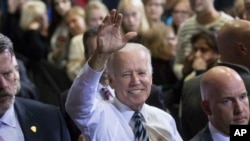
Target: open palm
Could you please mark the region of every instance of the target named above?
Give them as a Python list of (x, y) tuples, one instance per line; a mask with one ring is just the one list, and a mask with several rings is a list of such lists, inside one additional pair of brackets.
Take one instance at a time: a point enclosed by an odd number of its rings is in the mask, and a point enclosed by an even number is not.
[(106, 16), (99, 28), (97, 39), (97, 49), (99, 52), (106, 53), (111, 53), (120, 49), (123, 47), (124, 47), (128, 40), (136, 36), (136, 33), (134, 32), (130, 32), (125, 35), (122, 37), (120, 33), (120, 29), (122, 21), (122, 15), (117, 13), (116, 10), (112, 10), (110, 14)]

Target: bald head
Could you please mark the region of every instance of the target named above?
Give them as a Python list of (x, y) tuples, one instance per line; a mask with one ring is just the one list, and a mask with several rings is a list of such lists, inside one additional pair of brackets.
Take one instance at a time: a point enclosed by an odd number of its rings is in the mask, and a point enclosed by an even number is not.
[(202, 78), (200, 87), (201, 89), (202, 100), (201, 105), (208, 118), (208, 119), (212, 126), (226, 135), (229, 136), (230, 130), (230, 125), (247, 125), (249, 121), (249, 103), (246, 89), (243, 81), (237, 72), (227, 67), (221, 66), (216, 66), (207, 71)]
[(218, 91), (227, 91), (230, 93), (231, 93), (235, 90), (232, 90), (235, 86), (240, 87), (244, 90), (246, 91), (244, 83), (242, 79), (237, 72), (233, 70), (230, 68), (222, 66), (216, 66), (207, 71), (204, 75), (200, 85), (201, 91), (202, 100), (208, 100), (212, 97), (217, 96), (216, 94), (218, 94)]
[(245, 20), (241, 20), (237, 19), (238, 20), (233, 20), (229, 21), (226, 23), (224, 25), (220, 30), (218, 34), (217, 42), (218, 44), (218, 48), (221, 55), (221, 61), (226, 62), (234, 63), (242, 65), (244, 65), (250, 68), (250, 65), (248, 64), (249, 60), (247, 60), (246, 56), (249, 56), (250, 52), (250, 45), (250, 22)]

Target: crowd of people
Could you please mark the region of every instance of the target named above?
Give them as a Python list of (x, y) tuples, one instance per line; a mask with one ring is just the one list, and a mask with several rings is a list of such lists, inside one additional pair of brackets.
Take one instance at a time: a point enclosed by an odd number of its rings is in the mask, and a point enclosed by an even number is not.
[[(231, 124), (247, 125), (250, 119), (248, 93), (250, 89), (250, 40), (250, 0), (114, 0), (48, 0), (3, 0), (0, 4), (0, 127), (0, 141), (44, 140), (53, 141), (103, 141), (131, 140), (142, 141), (199, 141), (203, 139), (211, 141), (229, 141), (230, 128)], [(50, 120), (53, 124), (47, 124)]]

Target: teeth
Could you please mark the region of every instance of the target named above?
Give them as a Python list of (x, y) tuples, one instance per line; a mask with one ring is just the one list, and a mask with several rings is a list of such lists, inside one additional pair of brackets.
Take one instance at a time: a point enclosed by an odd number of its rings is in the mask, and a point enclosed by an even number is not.
[(138, 94), (141, 93), (142, 90), (132, 90), (134, 91), (130, 91), (130, 93), (134, 94)]

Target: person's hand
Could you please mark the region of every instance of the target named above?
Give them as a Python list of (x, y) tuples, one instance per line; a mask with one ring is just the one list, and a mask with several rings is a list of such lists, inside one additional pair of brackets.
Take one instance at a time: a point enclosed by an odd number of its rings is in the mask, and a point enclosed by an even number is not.
[(126, 34), (122, 37), (120, 33), (120, 29), (122, 21), (122, 14), (118, 14), (116, 10), (114, 9), (113, 9), (110, 14), (106, 16), (99, 28), (97, 39), (97, 52), (102, 53), (106, 53), (110, 54), (120, 49), (125, 46), (125, 45), (128, 41), (130, 39), (136, 36), (138, 34), (135, 32), (130, 32)]
[(120, 31), (120, 29), (122, 21), (122, 14), (117, 14), (116, 10), (112, 10), (110, 14), (105, 17), (102, 24), (99, 27), (97, 37), (97, 47), (94, 54), (92, 55), (90, 60), (89, 61), (89, 66), (93, 69), (97, 71), (102, 71), (105, 67), (108, 59), (110, 55), (111, 54), (116, 51), (124, 47), (128, 40), (136, 36), (138, 34), (135, 32), (130, 32), (126, 34), (123, 36), (121, 36)]
[(38, 30), (40, 27), (40, 23), (34, 20), (35, 21), (32, 21), (29, 25), (28, 29), (31, 30)]
[(199, 57), (200, 58), (195, 58), (194, 62), (193, 60), (193, 65), (192, 66), (194, 70), (206, 70), (207, 68), (207, 64), (205, 60)]

